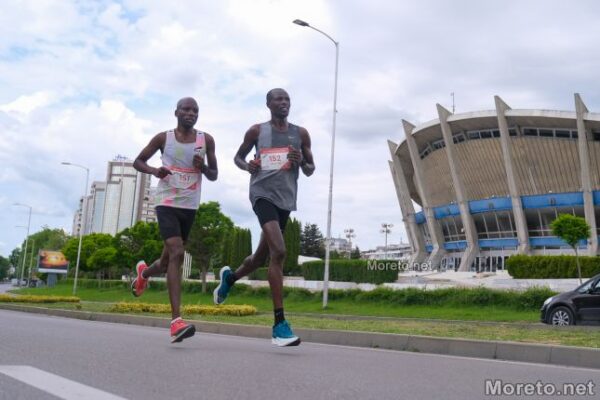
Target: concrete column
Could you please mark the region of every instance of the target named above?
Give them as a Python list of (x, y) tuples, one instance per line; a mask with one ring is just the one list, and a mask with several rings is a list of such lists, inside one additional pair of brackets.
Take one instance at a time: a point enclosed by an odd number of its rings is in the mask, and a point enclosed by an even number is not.
[(413, 251), (410, 262), (413, 263), (422, 263), (427, 257), (424, 239), (420, 232), (416, 223), (415, 211), (410, 194), (400, 159), (396, 152), (398, 146), (393, 142), (388, 140), (388, 144), (392, 160), (389, 164), (402, 214), (403, 220), (411, 247)]
[(438, 268), (445, 253), (444, 245), (444, 238), (440, 224), (435, 219), (433, 210), (430, 206), (429, 201), (430, 196), (422, 173), (423, 169), (421, 160), (415, 139), (412, 135), (415, 126), (403, 119), (403, 126), (414, 172), (414, 181), (422, 203), (423, 212), (424, 212), (432, 243), (433, 248), (428, 260), (432, 268)]
[(579, 94), (575, 93), (575, 100), (578, 137), (578, 148), (580, 163), (582, 189), (583, 193), (585, 218), (591, 229), (591, 237), (588, 243), (588, 251), (590, 256), (595, 256), (598, 252), (598, 239), (593, 198), (588, 147), (588, 139), (584, 120), (588, 111)]
[(451, 129), (447, 119), (452, 114), (440, 105), (436, 104), (441, 128), (445, 144), (446, 151), (454, 188), (466, 237), (467, 247), (462, 258), (459, 271), (468, 271), (473, 260), (479, 253), (479, 249), (477, 233), (473, 219), (469, 209), (467, 198), (462, 180), (461, 172), (458, 167), (456, 162), (453, 138)]
[(517, 231), (517, 235), (519, 244), (518, 249), (519, 254), (528, 254), (530, 250), (528, 232), (525, 215), (522, 205), (521, 197), (514, 173), (514, 166), (512, 154), (512, 148), (510, 144), (510, 137), (507, 120), (505, 115), (506, 111), (512, 109), (498, 96), (494, 97), (500, 133), (500, 138), (509, 192), (511, 199), (513, 215), (515, 219), (515, 223)]

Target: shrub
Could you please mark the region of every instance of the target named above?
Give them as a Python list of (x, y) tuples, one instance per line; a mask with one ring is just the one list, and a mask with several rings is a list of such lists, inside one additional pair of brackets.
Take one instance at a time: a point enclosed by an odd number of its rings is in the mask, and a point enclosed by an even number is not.
[(0, 302), (12, 302), (35, 303), (47, 303), (70, 302), (76, 303), (80, 302), (80, 298), (72, 296), (51, 296), (29, 295), (12, 295), (0, 294)]
[[(386, 262), (391, 263), (391, 260), (384, 261), (364, 260), (349, 260), (343, 259), (341, 260), (330, 260), (329, 269), (329, 279), (332, 281), (339, 281), (361, 283), (370, 283), (379, 284), (387, 282), (395, 282), (398, 277), (398, 269), (391, 269), (379, 270), (375, 268), (370, 268), (368, 262)], [(313, 261), (302, 264), (302, 274), (305, 280), (322, 280), (324, 273), (324, 261)]]
[[(512, 277), (518, 279), (553, 279), (576, 278), (578, 277), (576, 262), (576, 257), (564, 255), (560, 256), (536, 256), (516, 255), (509, 258), (507, 262), (507, 270)], [(600, 272), (600, 257), (590, 256), (580, 256), (579, 258), (581, 263), (582, 277), (592, 277)]]
[[(222, 305), (218, 306), (206, 305), (182, 305), (181, 309), (182, 314), (189, 315), (193, 314), (204, 315), (219, 315), (240, 316), (255, 315), (257, 311), (254, 306), (246, 305)], [(157, 313), (170, 313), (171, 311), (170, 305), (166, 304), (133, 303), (123, 302), (119, 302), (109, 308), (109, 312), (125, 313), (134, 312)]]
[(251, 280), (268, 280), (268, 267), (261, 267), (256, 270), (247, 276)]

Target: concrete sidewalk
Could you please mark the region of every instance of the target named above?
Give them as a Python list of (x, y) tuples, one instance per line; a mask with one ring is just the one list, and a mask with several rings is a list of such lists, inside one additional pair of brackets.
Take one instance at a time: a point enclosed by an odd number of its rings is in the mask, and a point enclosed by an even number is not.
[[(309, 329), (294, 329), (303, 341), (326, 344), (408, 351), (479, 358), (548, 364), (600, 369), (600, 349), (539, 344), (445, 338), (410, 335)], [(0, 309), (43, 314), (76, 319), (168, 328), (170, 323), (168, 318), (53, 309), (39, 307), (8, 304), (0, 304)], [(193, 322), (199, 332), (259, 338), (270, 338), (272, 328), (263, 326), (220, 323), (194, 320)]]

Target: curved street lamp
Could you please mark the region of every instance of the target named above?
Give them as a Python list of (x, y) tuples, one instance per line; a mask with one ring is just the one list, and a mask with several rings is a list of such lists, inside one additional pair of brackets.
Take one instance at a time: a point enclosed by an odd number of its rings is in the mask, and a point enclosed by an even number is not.
[(28, 245), (28, 241), (30, 229), (31, 216), (32, 212), (32, 207), (29, 205), (21, 203), (14, 203), (13, 206), (18, 206), (25, 207), (29, 209), (28, 223), (26, 229), (27, 227), (27, 234), (25, 243), (25, 247), (21, 271), (21, 275), (20, 280), (18, 286), (20, 287), (22, 282), (24, 278), (24, 273), (26, 254)]
[(337, 101), (338, 66), (339, 56), (339, 43), (326, 33), (312, 26), (308, 23), (297, 18), (293, 23), (303, 27), (308, 27), (320, 33), (332, 41), (335, 46), (335, 74), (334, 85), (333, 108), (333, 116), (331, 142), (330, 170), (329, 183), (328, 207), (327, 218), (326, 247), (323, 286), (323, 308), (327, 308), (328, 298), (329, 274), (330, 249), (331, 245), (331, 227), (332, 205), (332, 196), (333, 178), (334, 160), (335, 138), (336, 127)]
[[(76, 295), (78, 275), (82, 243), (83, 229), (83, 223), (87, 217), (84, 213), (88, 210), (82, 210), (82, 224), (80, 224), (79, 233), (79, 240), (77, 256), (75, 276), (74, 277), (74, 281), (72, 294)], [(87, 196), (87, 190), (89, 178), (89, 168), (82, 165), (77, 164), (68, 162), (63, 162), (60, 164), (64, 165), (77, 167), (86, 170), (86, 179), (84, 191), (83, 197)]]

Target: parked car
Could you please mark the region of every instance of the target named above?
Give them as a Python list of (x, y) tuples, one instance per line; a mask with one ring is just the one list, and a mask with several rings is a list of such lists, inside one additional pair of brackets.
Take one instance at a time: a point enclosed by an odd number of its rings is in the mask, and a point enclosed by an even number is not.
[(541, 321), (548, 324), (556, 325), (593, 324), (600, 323), (600, 273), (584, 283), (576, 289), (553, 296), (545, 300), (541, 309)]

